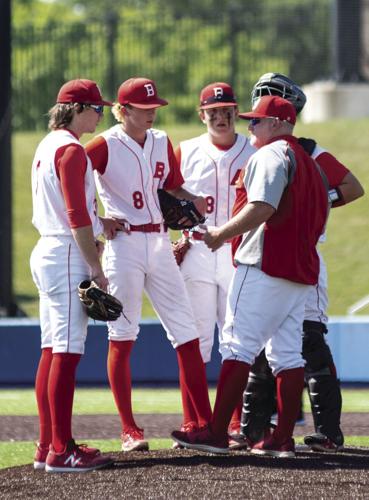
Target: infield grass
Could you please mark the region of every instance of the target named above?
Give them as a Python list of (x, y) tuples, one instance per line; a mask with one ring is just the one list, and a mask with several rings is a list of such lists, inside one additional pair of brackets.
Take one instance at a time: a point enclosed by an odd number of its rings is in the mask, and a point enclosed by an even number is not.
[[(169, 413), (179, 414), (182, 412), (181, 399), (179, 389), (165, 388), (156, 389), (148, 388), (134, 388), (132, 394), (133, 408), (135, 412), (147, 414), (154, 413), (162, 414)], [(80, 415), (113, 414), (117, 413), (110, 388), (89, 389), (83, 388), (76, 388), (73, 412)], [(0, 391), (0, 415), (37, 415), (36, 403), (33, 389), (5, 389)], [(343, 412), (369, 412), (369, 389), (344, 389), (342, 390)], [(308, 410), (309, 404), (307, 392), (304, 391), (304, 406)], [(213, 404), (215, 399), (215, 389), (209, 389), (211, 403)]]
[[(321, 249), (327, 263), (329, 275), (330, 302), (329, 313), (333, 315), (344, 315), (350, 305), (369, 293), (367, 278), (367, 257), (366, 253), (367, 243), (369, 206), (368, 195), (348, 206), (332, 210), (328, 227), (328, 239)], [(31, 224), (31, 212), (30, 169), (35, 149), (43, 134), (29, 133), (18, 133), (13, 135), (13, 197), (14, 287), (17, 301), (21, 308), (31, 317), (38, 317), (37, 293), (29, 272), (29, 255), (38, 238), (37, 232)], [(365, 190), (369, 193), (369, 171), (367, 167), (368, 155), (366, 133), (369, 129), (369, 119), (351, 120), (345, 119), (313, 124), (297, 124), (295, 131), (297, 136), (313, 137), (318, 140), (320, 145), (330, 151), (356, 175), (363, 185)], [(204, 127), (199, 124), (170, 126), (165, 127), (175, 147), (183, 139), (204, 133)], [(145, 296), (143, 307), (143, 317), (155, 317), (154, 311)], [(246, 122), (240, 122), (237, 127), (240, 133), (247, 133)], [(369, 307), (362, 310), (361, 314), (368, 314)], [(92, 136), (83, 136), (83, 142), (87, 141)]]

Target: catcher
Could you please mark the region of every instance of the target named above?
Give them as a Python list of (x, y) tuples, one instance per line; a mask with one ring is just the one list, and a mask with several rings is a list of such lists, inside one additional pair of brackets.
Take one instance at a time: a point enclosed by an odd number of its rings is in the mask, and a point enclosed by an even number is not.
[[(331, 351), (325, 339), (328, 322), (327, 309), (328, 305), (327, 272), (323, 258), (318, 251), (320, 262), (319, 282), (309, 294), (307, 299), (303, 324), (303, 336), (302, 353), (305, 360), (305, 382), (307, 386), (314, 422), (315, 432), (304, 437), (304, 441), (313, 451), (335, 453), (343, 449), (344, 438), (340, 425), (342, 401), (340, 385)], [(251, 371), (247, 387), (244, 392), (244, 403), (242, 416), (241, 437), (245, 436), (244, 444), (251, 446), (269, 432), (269, 423), (274, 402), (274, 378), (263, 351), (258, 357)], [(334, 208), (350, 203), (364, 194), (364, 190), (357, 178), (331, 154), (311, 139), (300, 138), (298, 142), (317, 163), (325, 174), (329, 183), (329, 196)], [(306, 97), (302, 89), (288, 77), (279, 73), (268, 73), (261, 76), (252, 91), (252, 103), (254, 107), (262, 96), (269, 95), (281, 96), (293, 104), (297, 114), (301, 112), (306, 102)], [(242, 191), (240, 190), (233, 212), (234, 216), (241, 210), (244, 204)], [(238, 248), (241, 239), (237, 238), (233, 241), (234, 251)], [(323, 243), (326, 237), (323, 233), (318, 242)]]

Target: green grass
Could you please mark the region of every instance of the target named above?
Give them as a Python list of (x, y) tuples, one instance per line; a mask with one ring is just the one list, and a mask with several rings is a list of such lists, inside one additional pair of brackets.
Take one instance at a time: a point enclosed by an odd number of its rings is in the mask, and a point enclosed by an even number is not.
[[(32, 463), (35, 450), (35, 445), (33, 442), (25, 441), (18, 441), (16, 442), (4, 442), (0, 443), (0, 469), (10, 467), (29, 464)], [(120, 451), (121, 441), (117, 439), (115, 440), (89, 440), (88, 444), (93, 447), (99, 448), (103, 452), (116, 452)], [(170, 448), (172, 444), (172, 439), (153, 439), (148, 441), (151, 450)]]
[[(133, 390), (133, 404), (135, 413), (181, 413), (180, 393), (178, 389), (143, 389), (139, 388)], [(74, 414), (117, 414), (110, 390), (106, 388), (102, 389), (77, 389), (75, 395)], [(6, 389), (0, 391), (0, 415), (37, 415), (33, 389)], [(9, 467), (31, 463), (34, 451), (34, 442), (25, 442), (12, 441), (8, 442), (0, 442), (0, 468)], [(343, 412), (369, 412), (369, 389), (343, 389)], [(104, 452), (120, 450), (120, 440), (115, 440), (89, 440), (89, 445), (98, 447)], [(369, 446), (369, 436), (349, 436), (345, 438), (347, 446)], [(172, 443), (170, 439), (151, 439), (150, 444), (150, 449), (158, 449), (169, 448)], [(214, 403), (215, 389), (210, 389), (210, 397), (212, 404)], [(306, 391), (304, 397), (305, 410), (309, 408)], [(302, 443), (302, 438), (297, 438), (297, 443)]]
[[(331, 212), (328, 228), (328, 241), (321, 247), (328, 266), (329, 278), (330, 301), (329, 314), (334, 315), (344, 315), (349, 306), (368, 293), (367, 274), (367, 260), (366, 253), (369, 205), (368, 195), (348, 206), (336, 209)], [(31, 211), (30, 169), (34, 152), (38, 142), (42, 138), (42, 134), (30, 133), (16, 133), (13, 138), (13, 188), (14, 270), (14, 287), (17, 301), (21, 308), (31, 317), (38, 317), (37, 295), (29, 270), (29, 257), (32, 249), (38, 238), (37, 231), (31, 226)], [(369, 171), (367, 167), (367, 146), (365, 131), (369, 129), (369, 119), (351, 120), (345, 119), (316, 124), (298, 124), (295, 131), (296, 135), (317, 138), (320, 145), (330, 151), (358, 177), (367, 193), (369, 191)], [(174, 145), (177, 145), (179, 141), (202, 133), (205, 129), (199, 124), (170, 126), (166, 127)], [(143, 317), (154, 317), (155, 313), (145, 296), (143, 308)], [(238, 127), (240, 132), (246, 133), (246, 122), (239, 122)], [(369, 308), (362, 310), (362, 314), (369, 314)], [(82, 139), (86, 141), (90, 138), (86, 136)]]
[[(181, 401), (179, 389), (170, 389), (162, 388), (158, 389), (144, 388), (134, 388), (132, 398), (134, 411), (138, 413), (175, 413), (180, 414), (182, 411)], [(106, 388), (93, 389), (77, 388), (74, 400), (74, 414), (116, 414), (117, 412), (110, 389)], [(0, 391), (0, 415), (37, 415), (37, 410), (33, 389), (6, 389)], [(369, 412), (369, 389), (342, 389), (343, 401), (343, 412)], [(310, 408), (307, 393), (305, 390), (304, 395), (304, 404), (306, 409)], [(214, 403), (215, 395), (215, 389), (210, 389), (209, 393), (212, 404)]]
[[(132, 398), (134, 411), (140, 413), (181, 413), (182, 409), (179, 389), (171, 389), (161, 388), (156, 390), (138, 388), (133, 390), (133, 396)], [(74, 401), (74, 414), (116, 414), (117, 412), (110, 389), (103, 388), (99, 389), (76, 389)], [(8, 390), (0, 390), (0, 415), (37, 415), (37, 410), (34, 392), (32, 389), (10, 389)], [(210, 392), (210, 398), (213, 403), (215, 391), (213, 388)]]

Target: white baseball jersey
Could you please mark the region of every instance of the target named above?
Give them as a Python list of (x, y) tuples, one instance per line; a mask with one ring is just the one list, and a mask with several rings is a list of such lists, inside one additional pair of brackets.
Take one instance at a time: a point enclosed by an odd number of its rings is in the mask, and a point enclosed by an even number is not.
[[(54, 161), (56, 151), (60, 148), (69, 144), (81, 144), (78, 140), (70, 131), (62, 129), (50, 132), (41, 142), (36, 151), (32, 166), (32, 181), (33, 213), (32, 222), (39, 232), (41, 236), (49, 236), (66, 235), (71, 236), (71, 231), (59, 178), (58, 178)], [(96, 190), (93, 173), (90, 160), (86, 156), (87, 166), (85, 176), (85, 184), (86, 202), (88, 213), (90, 217), (94, 235), (97, 236), (102, 233), (102, 225), (97, 215)]]
[[(67, 130), (58, 130), (50, 133), (42, 140), (36, 151), (32, 167), (33, 223), (40, 233), (41, 237), (32, 252), (30, 263), (33, 279), (39, 291), (40, 305), (41, 348), (52, 347), (54, 353), (65, 352), (83, 354), (87, 330), (88, 319), (78, 297), (77, 290), (79, 281), (90, 278), (90, 270), (72, 235), (67, 215), (67, 210), (56, 169), (55, 160), (56, 154), (59, 149), (70, 144), (81, 145), (74, 135)], [(91, 163), (86, 156), (85, 188), (86, 206), (95, 236), (102, 234), (102, 225), (97, 216), (96, 209), (95, 186)]]
[(181, 171), (185, 181), (184, 187), (198, 196), (204, 196), (207, 201), (206, 224), (219, 226), (225, 223), (230, 219), (235, 198), (235, 184), (241, 170), (245, 165), (249, 157), (256, 151), (245, 136), (238, 134), (234, 145), (226, 151), (220, 149), (210, 142), (208, 134), (206, 133), (200, 136), (180, 143), (181, 155)]
[[(206, 224), (219, 226), (225, 223), (230, 219), (235, 198), (236, 182), (241, 169), (245, 166), (249, 158), (256, 150), (250, 144), (249, 139), (242, 135), (238, 134), (234, 145), (229, 150), (222, 150), (212, 144), (207, 133), (200, 136), (180, 143), (181, 159), (181, 171), (185, 181), (184, 187), (192, 192), (205, 197), (207, 201)], [(222, 329), (225, 317), (227, 293), (234, 270), (230, 244), (226, 243), (216, 252), (211, 252), (203, 241), (191, 238), (191, 247), (181, 265), (181, 271), (188, 290), (200, 337), (200, 348), (204, 363), (210, 360), (213, 343), (215, 323), (218, 325), (218, 331)]]
[(105, 172), (101, 176), (96, 170), (96, 182), (99, 195), (107, 215), (127, 220), (134, 225), (163, 222), (163, 217), (160, 208), (157, 193), (158, 188), (162, 188), (170, 170), (168, 155), (168, 138), (165, 132), (154, 129), (147, 130), (146, 140), (143, 148), (124, 132), (121, 125), (116, 125), (102, 134), (108, 146), (108, 157)]
[[(122, 341), (135, 340), (138, 334), (141, 315), (143, 290), (147, 293), (161, 321), (174, 348), (199, 337), (184, 283), (172, 251), (169, 234), (164, 226), (157, 194), (157, 188), (176, 189), (184, 183), (177, 165), (170, 165), (168, 150), (169, 141), (165, 132), (153, 129), (146, 130), (146, 140), (143, 147), (125, 133), (121, 125), (116, 125), (102, 134), (105, 142), (98, 137), (86, 146), (96, 170), (96, 176), (99, 195), (108, 215), (127, 220), (131, 226), (151, 226), (137, 229), (128, 234), (121, 232), (112, 240), (106, 242), (103, 260), (104, 271), (109, 280), (109, 291), (123, 303), (125, 316), (122, 315), (117, 321), (108, 323), (109, 339)], [(151, 230), (153, 225), (159, 226), (155, 230)]]

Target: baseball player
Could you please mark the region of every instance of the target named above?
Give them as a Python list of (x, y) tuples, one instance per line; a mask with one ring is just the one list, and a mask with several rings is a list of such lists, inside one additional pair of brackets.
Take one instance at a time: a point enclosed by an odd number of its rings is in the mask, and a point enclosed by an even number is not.
[[(238, 176), (250, 157), (256, 150), (250, 143), (249, 139), (235, 131), (235, 123), (238, 113), (237, 102), (232, 88), (228, 83), (216, 82), (206, 86), (200, 93), (199, 117), (207, 128), (207, 132), (197, 137), (181, 142), (175, 153), (185, 181), (184, 187), (190, 191), (205, 197), (207, 204), (206, 213), (208, 225), (221, 225), (228, 221), (231, 215), (235, 197), (236, 183)], [(230, 242), (225, 243), (216, 253), (211, 252), (203, 241), (203, 232), (196, 228), (189, 233), (185, 233), (185, 237), (190, 238), (191, 245), (180, 267), (187, 288), (200, 337), (200, 349), (204, 363), (210, 362), (214, 335), (215, 324), (222, 330), (225, 316), (227, 292), (234, 271)], [(183, 430), (193, 430), (196, 421), (194, 409), (190, 401), (186, 405), (191, 411), (190, 415), (184, 415)], [(230, 428), (230, 433), (239, 432), (242, 401), (234, 413)]]
[(199, 349), (199, 339), (184, 282), (173, 255), (169, 235), (159, 205), (157, 190), (163, 188), (175, 196), (193, 200), (199, 212), (204, 215), (206, 206), (204, 198), (192, 195), (182, 187), (184, 182), (170, 141), (165, 132), (153, 128), (157, 108), (167, 105), (167, 101), (158, 96), (155, 83), (150, 79), (139, 77), (124, 81), (118, 91), (117, 101), (112, 112), (119, 123), (88, 143), (86, 149), (96, 172), (98, 192), (107, 215), (122, 221), (126, 230), (107, 243), (104, 254), (104, 269), (109, 280), (110, 290), (123, 304), (126, 316), (108, 325), (109, 335), (108, 376), (122, 423), (122, 451), (148, 450), (148, 443), (144, 438), (144, 431), (138, 427), (132, 414), (131, 397), (130, 353), (138, 334), (142, 303), (142, 295), (145, 290), (166, 331), (168, 338), (176, 350), (179, 364), (180, 385), (184, 403), (190, 399), (195, 409), (197, 425), (201, 426), (209, 421), (211, 413), (204, 366)]
[(318, 282), (319, 260), (315, 247), (326, 220), (328, 209), (327, 191), (317, 166), (292, 135), (296, 117), (295, 109), (290, 102), (277, 96), (263, 96), (253, 111), (239, 116), (250, 121), (251, 143), (259, 150), (249, 159), (244, 180), (248, 202), (238, 214), (220, 227), (208, 227), (203, 240), (214, 252), (226, 241), (240, 234), (244, 236), (235, 256), (237, 267), (229, 290), (225, 323), (220, 340), (220, 346), (223, 362), (218, 384), (213, 416), (210, 425), (203, 430), (190, 432), (173, 431), (172, 437), (183, 446), (215, 453), (228, 452), (227, 429), (233, 410), (245, 387), (251, 366), (260, 350), (265, 346), (267, 358), (277, 379), (278, 424), (274, 432), (253, 447), (252, 453), (282, 457), (294, 457), (295, 451), (292, 436), (304, 382), (304, 361), (301, 355), (302, 341), (300, 329), (303, 319), (305, 302), (310, 289)]
[(103, 244), (96, 239), (104, 230), (108, 238), (113, 238), (120, 225), (116, 221), (99, 218), (96, 213), (95, 184), (91, 165), (79, 140), (82, 135), (94, 131), (103, 113), (104, 106), (112, 105), (103, 99), (95, 82), (85, 79), (68, 81), (59, 91), (56, 103), (49, 111), (49, 127), (51, 131), (41, 142), (36, 151), (32, 167), (33, 224), (40, 233), (40, 238), (33, 251), (30, 260), (32, 275), (40, 296), (41, 354), (37, 372), (35, 388), (38, 407), (40, 436), (34, 460), (34, 469), (45, 469), (49, 472), (81, 472), (101, 468), (111, 463), (111, 459), (101, 456), (99, 450), (76, 444), (72, 436), (71, 421), (76, 369), (84, 349), (88, 319), (77, 294), (78, 283), (82, 280), (93, 278), (101, 288), (106, 289), (108, 282), (99, 260)]
[[(327, 310), (328, 303), (326, 266), (319, 252), (320, 262), (319, 283), (309, 292), (303, 325), (303, 356), (306, 361), (305, 370), (305, 381), (308, 389), (315, 429), (315, 433), (305, 437), (305, 442), (314, 451), (335, 452), (343, 448), (344, 439), (340, 426), (342, 400), (340, 388), (332, 355), (325, 338), (328, 323)], [(274, 378), (263, 352), (253, 368), (244, 395), (244, 408), (242, 418), (242, 434), (248, 438), (249, 444), (260, 439), (269, 423), (274, 401)], [(354, 175), (333, 156), (310, 139), (301, 138), (300, 142), (325, 173), (329, 184), (329, 193), (333, 208), (352, 202), (364, 194), (363, 188)], [(306, 102), (306, 96), (297, 84), (284, 75), (277, 73), (267, 73), (261, 77), (255, 85), (252, 92), (252, 102), (254, 106), (263, 95), (278, 95), (290, 101), (295, 107), (297, 114), (302, 110)], [(241, 190), (234, 211), (234, 215), (245, 204)], [(326, 238), (324, 233), (318, 241), (322, 244)]]

